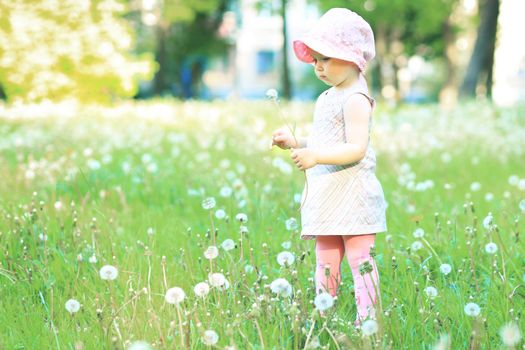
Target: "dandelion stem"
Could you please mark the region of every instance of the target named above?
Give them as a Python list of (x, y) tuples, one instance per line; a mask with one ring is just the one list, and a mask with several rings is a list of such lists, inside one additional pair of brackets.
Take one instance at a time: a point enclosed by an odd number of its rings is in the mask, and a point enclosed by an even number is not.
[(313, 332), (316, 321), (315, 320), (313, 316), (310, 320), (312, 323), (312, 324), (308, 333), (306, 340), (305, 345), (303, 350), (306, 350), (308, 346), (311, 336)]
[(181, 336), (181, 344), (183, 349), (185, 348), (184, 335), (182, 323), (182, 317), (181, 317), (179, 305), (176, 306), (177, 312), (178, 320), (180, 336)]
[(262, 349), (264, 349), (265, 348), (264, 341), (261, 329), (257, 320), (257, 319), (254, 318), (254, 321), (258, 334)]

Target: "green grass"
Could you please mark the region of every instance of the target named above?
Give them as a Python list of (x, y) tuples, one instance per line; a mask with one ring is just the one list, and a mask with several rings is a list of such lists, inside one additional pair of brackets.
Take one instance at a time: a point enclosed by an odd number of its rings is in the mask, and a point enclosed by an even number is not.
[[(380, 331), (372, 337), (364, 337), (350, 325), (355, 317), (352, 276), (345, 261), (342, 268), (344, 282), (324, 328), (313, 309), (315, 256), (313, 241), (300, 241), (298, 231), (287, 231), (285, 221), (291, 218), (301, 219), (293, 196), (302, 190), (304, 176), (292, 168), (287, 151), (267, 149), (271, 131), (282, 123), (271, 102), (194, 102), (152, 101), (106, 108), (93, 106), (9, 107), (0, 109), (0, 289), (0, 320), (4, 330), (0, 337), (0, 347), (8, 349), (76, 349), (125, 348), (135, 340), (145, 340), (155, 348), (206, 348), (201, 339), (204, 330), (213, 329), (220, 335), (216, 348), (261, 349), (302, 349), (314, 320), (312, 335), (326, 348), (357, 349), (431, 349), (443, 334), (450, 335), (450, 349), (503, 348), (498, 330), (511, 320), (524, 330), (525, 290), (525, 251), (523, 239), (525, 187), (508, 182), (513, 175), (525, 185), (523, 158), (525, 150), (524, 108), (500, 109), (484, 104), (468, 104), (447, 112), (435, 106), (409, 107), (393, 110), (377, 109), (372, 138), (378, 159), (377, 175), (382, 183), (389, 206), (387, 212), (388, 232), (377, 235), (377, 254), (383, 311), (379, 318)], [(210, 269), (224, 273), (230, 285), (226, 291), (213, 288), (205, 299), (196, 298), (192, 287), (207, 279)], [(307, 131), (313, 104), (286, 104), (283, 111), (301, 134)], [(231, 237), (236, 243), (235, 250), (220, 250), (218, 258), (209, 262), (202, 254), (212, 243), (215, 228), (217, 245)], [(292, 298), (275, 297), (268, 285), (281, 276), (293, 285)], [(165, 302), (166, 289), (178, 286), (187, 294), (180, 308)], [(281, 268), (275, 260), (278, 252), (289, 250), (297, 257), (292, 267)], [(106, 263), (118, 267), (119, 275), (113, 282), (100, 279), (99, 270)], [(414, 230), (420, 226), (425, 232), (422, 250), (411, 250)], [(475, 302), (482, 308), (479, 317), (468, 317), (463, 310), (467, 302)], [(80, 301), (80, 311), (71, 315), (64, 306), (70, 297)], [(217, 205), (211, 212), (201, 207), (203, 198), (215, 197)], [(248, 233), (241, 234), (237, 214), (246, 213)], [(422, 290), (429, 285), (438, 289), (438, 296), (430, 300)], [(481, 224), (490, 211), (497, 226), (487, 229)], [(495, 242), (499, 248), (494, 256), (485, 252), (485, 244)], [(452, 272), (445, 276), (438, 270), (441, 263), (451, 264)], [(224, 185), (234, 190), (230, 197), (220, 196)], [(214, 214), (221, 208), (228, 217), (219, 220)], [(256, 269), (251, 274), (244, 271), (248, 263)], [(291, 166), (281, 170), (277, 159)], [(280, 244), (290, 241), (292, 246), (285, 250)]]

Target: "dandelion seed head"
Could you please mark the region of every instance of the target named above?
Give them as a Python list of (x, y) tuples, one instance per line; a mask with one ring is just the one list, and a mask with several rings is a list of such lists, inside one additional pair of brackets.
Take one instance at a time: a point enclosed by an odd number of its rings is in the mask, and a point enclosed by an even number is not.
[(165, 299), (167, 303), (174, 304), (180, 304), (185, 298), (185, 293), (183, 289), (179, 287), (174, 287), (169, 289), (168, 289), (165, 295)]
[(115, 267), (111, 265), (106, 265), (102, 267), (99, 272), (100, 277), (104, 280), (114, 280), (117, 278), (118, 274), (118, 269)]
[(226, 283), (226, 279), (224, 275), (221, 273), (217, 272), (215, 273), (210, 273), (208, 277), (209, 281), (211, 286), (216, 287), (220, 287)]
[(291, 248), (292, 244), (290, 241), (286, 241), (282, 243), (281, 246), (282, 248), (287, 250)]
[(212, 260), (218, 257), (219, 251), (217, 247), (215, 246), (209, 246), (204, 252), (204, 257), (209, 260)]
[(423, 245), (421, 241), (415, 240), (417, 241), (414, 241), (411, 245), (411, 250), (413, 251), (417, 251), (421, 249), (422, 247), (423, 249)]
[(498, 248), (496, 244), (497, 243), (491, 242), (485, 245), (485, 252), (489, 254), (495, 254), (497, 252)]
[(448, 263), (444, 263), (440, 265), (440, 272), (445, 275), (447, 275), (451, 272), (452, 268), (451, 265), (447, 264)]
[(152, 350), (152, 348), (150, 344), (145, 341), (135, 341), (131, 343), (130, 343), (126, 349), (129, 350)]
[(473, 317), (477, 317), (480, 313), (481, 309), (480, 309), (479, 305), (473, 302), (469, 302), (471, 303), (467, 303), (464, 308), (464, 312), (469, 316)]
[(413, 233), (413, 236), (416, 238), (420, 238), (424, 236), (425, 231), (421, 228), (417, 228)]
[(285, 222), (286, 230), (291, 231), (297, 230), (298, 226), (297, 220), (293, 217), (288, 219)]
[(66, 310), (71, 314), (78, 312), (80, 309), (80, 303), (75, 299), (70, 299), (66, 301), (65, 306)]
[(221, 247), (226, 251), (229, 251), (235, 248), (235, 242), (231, 239), (226, 239), (221, 243)]
[(286, 251), (282, 251), (284, 252), (280, 252), (277, 256), (277, 262), (278, 262), (280, 266), (289, 266), (293, 264), (295, 260), (295, 255), (294, 257), (293, 253)]
[(210, 345), (208, 346), (214, 345), (218, 342), (219, 338), (218, 334), (213, 330), (207, 330), (203, 332), (202, 340), (205, 345)]
[(431, 286), (429, 286), (425, 288), (424, 291), (427, 296), (432, 299), (436, 297), (438, 294), (438, 292), (436, 288)]
[(218, 219), (224, 219), (226, 216), (226, 212), (222, 209), (218, 209), (215, 213), (215, 217)]
[(201, 282), (194, 286), (194, 293), (199, 297), (203, 297), (207, 296), (210, 290), (209, 284), (205, 282)]
[(513, 322), (511, 322), (506, 324), (499, 330), (499, 334), (502, 339), (502, 342), (508, 347), (513, 347), (515, 346), (521, 341), (522, 337), (520, 330), (517, 324)]
[(324, 292), (317, 295), (314, 300), (314, 304), (319, 311), (324, 311), (332, 307), (334, 303), (334, 299), (333, 298), (329, 293)]
[(370, 319), (365, 321), (364, 321), (361, 326), (361, 330), (363, 335), (368, 336), (370, 336), (378, 332), (378, 325), (377, 321), (373, 320), (374, 319)]
[(242, 223), (246, 223), (248, 220), (248, 216), (244, 213), (238, 213), (236, 216), (236, 220)]
[(203, 200), (201, 204), (203, 209), (208, 210), (210, 210), (214, 208), (216, 204), (216, 201), (214, 197), (208, 197)]
[(271, 291), (279, 296), (288, 297), (292, 295), (292, 287), (288, 281), (286, 279), (282, 278), (278, 278), (271, 283), (270, 286)]
[(271, 88), (266, 91), (266, 97), (273, 100), (277, 100), (278, 98), (278, 93), (276, 89)]

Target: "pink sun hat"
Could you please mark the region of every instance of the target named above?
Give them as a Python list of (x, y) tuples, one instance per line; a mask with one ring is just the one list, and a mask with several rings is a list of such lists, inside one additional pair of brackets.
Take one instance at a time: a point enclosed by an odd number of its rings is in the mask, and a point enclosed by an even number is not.
[(375, 55), (374, 35), (370, 26), (362, 17), (348, 9), (344, 8), (332, 8), (324, 14), (304, 36), (302, 39), (293, 41), (293, 49), (298, 59), (306, 63), (313, 63), (314, 59), (310, 53), (311, 49), (327, 57), (336, 58), (356, 64), (362, 73), (364, 72), (366, 63), (373, 59)]

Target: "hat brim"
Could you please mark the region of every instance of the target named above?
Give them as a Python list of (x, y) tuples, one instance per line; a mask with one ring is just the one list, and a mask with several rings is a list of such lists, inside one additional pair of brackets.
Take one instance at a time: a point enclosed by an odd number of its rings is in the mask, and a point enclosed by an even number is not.
[(311, 50), (317, 52), (326, 57), (335, 58), (349, 62), (355, 64), (362, 72), (364, 69), (364, 65), (360, 61), (358, 57), (354, 57), (352, 54), (344, 55), (344, 56), (338, 51), (331, 48), (323, 42), (320, 42), (314, 39), (304, 39), (302, 40), (294, 40), (293, 45), (294, 53), (299, 60), (305, 63), (314, 63), (314, 57), (310, 54)]

